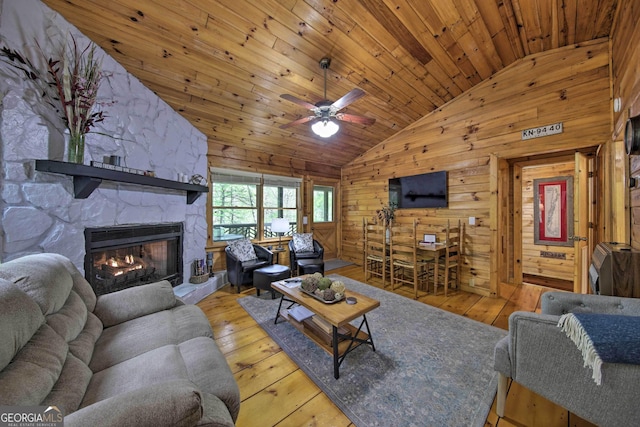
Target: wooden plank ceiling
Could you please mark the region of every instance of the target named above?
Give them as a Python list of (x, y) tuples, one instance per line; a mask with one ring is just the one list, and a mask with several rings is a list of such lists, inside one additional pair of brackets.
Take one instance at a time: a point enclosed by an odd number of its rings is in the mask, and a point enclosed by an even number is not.
[[(233, 147), (248, 152), (275, 154), (339, 167), (526, 55), (609, 35), (618, 0), (135, 0), (43, 0), (121, 63), (124, 67), (208, 136), (210, 152)], [(341, 122), (340, 132), (325, 140), (311, 133), (309, 122), (281, 130), (282, 125), (309, 115), (304, 107), (279, 97), (286, 93), (314, 104), (323, 99), (324, 77), (318, 61), (325, 56), (331, 58), (327, 86), (327, 98), (333, 102), (356, 87), (366, 91), (366, 95), (340, 111), (376, 119), (372, 126)]]

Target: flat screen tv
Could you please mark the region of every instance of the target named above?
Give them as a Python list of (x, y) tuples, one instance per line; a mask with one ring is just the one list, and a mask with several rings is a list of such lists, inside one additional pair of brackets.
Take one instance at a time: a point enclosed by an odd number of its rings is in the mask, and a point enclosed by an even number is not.
[(400, 209), (407, 208), (442, 208), (448, 206), (447, 177), (447, 171), (441, 171), (405, 177), (389, 179), (389, 205)]

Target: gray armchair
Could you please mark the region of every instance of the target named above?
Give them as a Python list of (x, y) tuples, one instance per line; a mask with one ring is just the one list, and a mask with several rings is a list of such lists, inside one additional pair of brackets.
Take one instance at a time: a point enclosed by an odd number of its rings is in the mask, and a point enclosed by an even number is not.
[(578, 294), (563, 292), (548, 292), (542, 295), (542, 314), (527, 312), (513, 312), (509, 319), (509, 335), (498, 342), (495, 348), (494, 369), (500, 373), (497, 400), (497, 412), (500, 417), (504, 416), (506, 397), (509, 378), (525, 387), (581, 417), (600, 426), (637, 426), (640, 422), (640, 365), (604, 363), (602, 367), (602, 385), (597, 385), (592, 378), (592, 368), (585, 367), (581, 352), (557, 325), (561, 315), (567, 313), (597, 313), (640, 316), (640, 299)]

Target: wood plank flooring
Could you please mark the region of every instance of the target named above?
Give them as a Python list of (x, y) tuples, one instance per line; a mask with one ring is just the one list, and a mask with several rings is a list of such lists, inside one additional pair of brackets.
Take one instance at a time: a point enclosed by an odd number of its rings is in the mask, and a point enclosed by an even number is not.
[[(239, 385), (242, 402), (239, 417), (236, 423), (237, 427), (290, 426), (330, 426), (334, 427), (353, 426), (351, 422), (240, 306), (236, 300), (256, 291), (252, 288), (245, 288), (239, 295), (227, 285), (197, 304), (209, 318), (217, 342), (229, 364)], [(492, 299), (461, 291), (450, 291), (448, 296), (431, 294), (418, 298), (421, 302), (463, 316), (508, 330), (508, 317), (514, 311), (523, 310), (540, 312), (540, 295), (549, 289), (541, 286), (529, 285), (516, 286), (503, 284), (500, 290), (501, 299)], [(589, 427), (594, 426), (513, 382), (507, 398), (505, 417), (499, 420), (495, 411), (495, 401), (484, 426), (509, 427), (535, 426), (554, 427)], [(362, 266), (352, 265), (328, 272), (364, 282), (364, 272)], [(394, 291), (409, 298), (413, 298), (413, 290), (408, 288)], [(381, 287), (375, 280), (370, 280), (371, 285)]]

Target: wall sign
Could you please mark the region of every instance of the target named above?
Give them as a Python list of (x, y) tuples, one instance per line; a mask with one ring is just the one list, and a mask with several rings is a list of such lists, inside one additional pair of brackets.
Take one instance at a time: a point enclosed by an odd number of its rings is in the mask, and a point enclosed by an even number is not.
[(557, 259), (566, 260), (566, 253), (553, 252), (549, 251), (540, 251), (540, 256), (546, 258)]
[(521, 139), (525, 140), (547, 136), (557, 134), (563, 133), (563, 122), (553, 124), (535, 128), (522, 130), (522, 134)]

